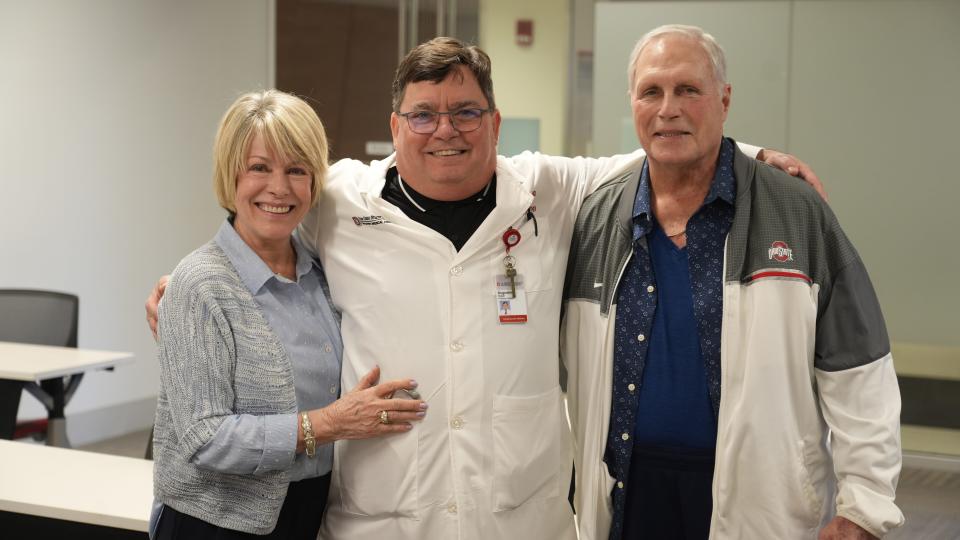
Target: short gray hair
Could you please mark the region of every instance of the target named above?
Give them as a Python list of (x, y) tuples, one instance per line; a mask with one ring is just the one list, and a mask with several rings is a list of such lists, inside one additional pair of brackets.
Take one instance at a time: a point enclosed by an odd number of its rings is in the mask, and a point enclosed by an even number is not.
[(722, 48), (713, 36), (696, 26), (675, 24), (668, 24), (653, 29), (640, 38), (631, 53), (628, 66), (628, 89), (632, 96), (634, 89), (637, 61), (644, 48), (657, 38), (667, 35), (681, 35), (691, 38), (698, 42), (707, 54), (712, 65), (715, 78), (720, 85), (726, 84), (726, 65), (725, 54)]

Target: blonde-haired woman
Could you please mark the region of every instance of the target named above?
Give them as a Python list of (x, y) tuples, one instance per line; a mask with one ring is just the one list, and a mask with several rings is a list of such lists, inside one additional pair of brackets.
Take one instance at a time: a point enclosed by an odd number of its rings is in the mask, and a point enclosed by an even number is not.
[(150, 525), (153, 538), (316, 538), (329, 486), (333, 440), (365, 438), (405, 432), (425, 414), (426, 405), (420, 400), (390, 399), (395, 391), (415, 388), (416, 382), (405, 378), (377, 385), (378, 369), (369, 372), (355, 389), (338, 399), (342, 347), (337, 313), (332, 309), (322, 269), (292, 234), (310, 207), (317, 201), (327, 167), (327, 143), (322, 124), (310, 106), (297, 97), (274, 90), (241, 95), (223, 117), (214, 146), (214, 182), (217, 199), (229, 215), (213, 239), (183, 259), (172, 274), (160, 310), (159, 335), (161, 378), (154, 441), (155, 506)]

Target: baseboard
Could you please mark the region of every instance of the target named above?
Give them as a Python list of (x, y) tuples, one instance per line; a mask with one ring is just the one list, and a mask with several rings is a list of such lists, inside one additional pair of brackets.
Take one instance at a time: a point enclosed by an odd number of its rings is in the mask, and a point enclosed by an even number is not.
[(903, 454), (903, 468), (912, 468), (960, 473), (960, 457), (956, 456), (943, 455), (922, 453), (918, 452), (905, 452)]
[(137, 431), (148, 429), (153, 425), (156, 405), (156, 396), (78, 413), (72, 414), (68, 412), (66, 416), (67, 432), (72, 446), (77, 447), (128, 434)]
[(894, 360), (894, 365), (898, 376), (908, 376), (933, 379), (960, 380), (960, 347), (950, 346), (939, 346), (905, 342), (893, 342), (891, 346)]

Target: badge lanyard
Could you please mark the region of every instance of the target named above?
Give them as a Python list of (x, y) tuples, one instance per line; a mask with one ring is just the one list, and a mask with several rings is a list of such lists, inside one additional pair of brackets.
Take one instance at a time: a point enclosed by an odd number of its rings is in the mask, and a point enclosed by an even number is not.
[[(505, 250), (505, 255), (503, 261), (504, 273), (496, 275), (496, 307), (500, 324), (522, 324), (528, 322), (528, 317), (523, 276), (518, 271), (518, 262), (516, 256), (511, 255), (511, 250), (521, 242), (522, 236), (519, 230), (512, 225), (503, 234), (501, 239)], [(525, 217), (534, 221), (534, 235), (538, 237), (538, 227), (533, 213), (535, 206), (527, 210)]]

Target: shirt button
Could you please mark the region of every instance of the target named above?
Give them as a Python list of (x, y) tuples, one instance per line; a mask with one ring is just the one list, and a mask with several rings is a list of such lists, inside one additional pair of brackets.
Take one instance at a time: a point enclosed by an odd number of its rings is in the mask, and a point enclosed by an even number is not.
[(459, 265), (452, 267), (450, 270), (450, 274), (453, 276), (460, 276), (463, 272), (463, 267), (460, 265)]
[(336, 385), (329, 387), (329, 391), (331, 395), (336, 395), (337, 393), (337, 389)]
[(464, 421), (461, 417), (457, 416), (458, 417), (454, 417), (451, 421), (450, 424), (453, 429), (458, 430), (462, 429), (464, 425)]
[(324, 346), (323, 350), (327, 353), (333, 352), (332, 351), (333, 349), (331, 344), (329, 343), (325, 343)]
[(636, 387), (634, 383), (630, 383), (627, 388), (628, 388), (629, 391), (632, 392), (636, 389)]
[(640, 334), (636, 337), (639, 342), (643, 342), (646, 339), (644, 334)]
[(628, 433), (623, 433), (621, 436), (622, 440), (625, 441), (629, 440), (630, 437)]
[(655, 287), (652, 285), (648, 285), (646, 289), (648, 293), (652, 293), (655, 291)]
[(617, 487), (620, 489), (623, 489), (624, 485), (622, 481), (618, 481), (617, 483)]
[(455, 514), (458, 512), (458, 508), (456, 504), (452, 503), (447, 506), (447, 512), (451, 514)]
[(459, 352), (463, 350), (464, 346), (464, 344), (460, 341), (455, 341), (450, 344), (450, 349), (455, 352)]

